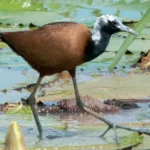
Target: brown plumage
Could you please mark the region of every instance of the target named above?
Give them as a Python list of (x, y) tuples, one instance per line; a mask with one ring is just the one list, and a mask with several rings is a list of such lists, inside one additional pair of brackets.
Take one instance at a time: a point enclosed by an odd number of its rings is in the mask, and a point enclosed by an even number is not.
[(61, 23), (56, 23), (48, 24), (33, 31), (8, 32), (3, 33), (3, 39), (4, 37), (6, 43), (18, 54), (24, 58), (29, 64), (41, 74), (41, 76), (54, 74), (65, 70), (69, 70), (76, 67), (84, 62), (84, 55), (87, 44), (91, 34), (89, 28), (84, 25), (71, 22), (63, 22)]
[[(28, 99), (38, 130), (40, 134), (40, 138), (42, 138), (43, 134), (42, 126), (41, 126), (35, 107), (36, 102), (35, 95), (37, 89), (40, 84), (42, 79), (45, 75), (49, 75), (57, 73), (66, 70), (68, 70), (72, 78), (76, 99), (76, 103), (79, 108), (104, 122), (109, 126), (105, 132), (101, 135), (104, 136), (110, 128), (113, 128), (116, 136), (117, 142), (119, 143), (118, 137), (116, 133), (115, 127), (126, 129), (125, 127), (115, 125), (98, 114), (94, 112), (84, 105), (80, 98), (75, 75), (76, 71), (76, 66), (77, 66), (83, 63), (91, 60), (97, 57), (104, 52), (109, 42), (111, 35), (121, 31), (128, 32), (132, 34), (137, 35), (133, 30), (123, 25), (121, 21), (117, 17), (110, 15), (103, 15), (97, 19), (94, 25), (92, 33), (87, 26), (78, 23), (70, 22), (63, 22), (51, 23), (43, 26), (37, 29), (32, 31), (28, 31), (8, 32), (0, 33), (0, 39), (4, 42), (8, 44), (12, 49), (14, 51), (19, 55), (23, 57), (34, 69), (38, 71), (40, 75), (36, 84), (33, 90)], [(129, 130), (136, 131), (140, 130), (131, 129)], [(140, 133), (146, 133), (140, 131)]]

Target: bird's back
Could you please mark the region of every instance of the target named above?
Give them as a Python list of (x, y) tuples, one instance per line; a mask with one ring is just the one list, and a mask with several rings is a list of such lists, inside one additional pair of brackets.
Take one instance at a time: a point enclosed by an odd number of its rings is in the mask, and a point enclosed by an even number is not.
[(43, 75), (56, 73), (60, 71), (72, 69), (74, 67), (83, 63), (84, 61), (84, 57), (86, 48), (91, 35), (90, 34), (90, 30), (85, 26), (81, 24), (70, 22), (57, 22), (59, 23), (54, 23), (48, 24), (37, 29), (32, 31), (7, 32), (3, 33), (3, 36), (2, 40), (8, 44), (14, 51), (25, 59), (32, 67), (38, 71)]

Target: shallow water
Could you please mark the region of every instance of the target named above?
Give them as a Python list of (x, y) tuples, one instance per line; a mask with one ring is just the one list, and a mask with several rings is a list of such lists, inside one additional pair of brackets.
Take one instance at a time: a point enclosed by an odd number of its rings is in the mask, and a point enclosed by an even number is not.
[[(106, 135), (106, 139), (100, 138), (98, 137), (103, 131), (106, 127), (102, 122), (96, 119), (89, 115), (81, 113), (74, 113), (70, 114), (64, 113), (54, 115), (40, 116), (40, 120), (41, 120), (44, 130), (45, 139), (39, 142), (38, 137), (37, 139), (38, 133), (32, 116), (28, 115), (11, 115), (1, 114), (0, 117), (1, 123), (0, 128), (1, 134), (0, 141), (3, 142), (9, 123), (15, 120), (19, 123), (24, 134), (27, 147), (37, 147), (42, 145), (45, 147), (57, 147), (59, 142), (59, 147), (66, 146), (97, 145), (110, 143), (114, 143), (114, 135), (112, 131), (111, 131)], [(147, 114), (149, 114), (149, 110), (144, 108), (148, 107), (146, 103), (143, 108), (132, 110), (124, 111), (126, 110), (120, 110), (119, 112), (112, 114), (107, 114), (103, 113), (99, 114), (106, 118), (115, 123), (126, 125), (133, 127), (140, 127), (142, 122), (143, 124), (150, 123), (149, 120), (150, 116)], [(132, 133), (125, 130), (121, 130), (119, 129), (117, 134), (121, 137), (126, 136), (131, 134)], [(3, 147), (3, 144), (0, 145)]]

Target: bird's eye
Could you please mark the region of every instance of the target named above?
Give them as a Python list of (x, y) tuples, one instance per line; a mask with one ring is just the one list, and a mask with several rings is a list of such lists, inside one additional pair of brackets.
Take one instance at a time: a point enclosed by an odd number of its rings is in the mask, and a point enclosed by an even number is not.
[(120, 24), (115, 20), (111, 23), (113, 23), (113, 25), (118, 26)]

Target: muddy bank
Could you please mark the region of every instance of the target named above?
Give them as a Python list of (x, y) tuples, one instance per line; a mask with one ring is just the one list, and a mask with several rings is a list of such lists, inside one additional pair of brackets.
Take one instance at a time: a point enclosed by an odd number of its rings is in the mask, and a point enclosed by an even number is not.
[[(85, 106), (94, 111), (98, 113), (114, 113), (120, 110), (128, 110), (141, 108), (141, 106), (139, 106), (139, 102), (140, 103), (146, 107), (149, 108), (150, 106), (150, 99), (146, 100), (138, 99), (122, 99), (118, 100), (114, 99), (110, 100), (106, 100), (102, 102), (87, 95), (83, 97), (81, 97), (81, 98)], [(62, 99), (58, 101), (46, 102), (39, 101), (36, 108), (39, 114), (44, 115), (56, 113), (58, 114), (61, 113), (66, 113), (70, 114), (75, 113), (85, 113), (84, 111), (79, 108), (76, 104), (76, 102), (75, 98), (70, 98), (72, 99)], [(27, 110), (29, 109), (31, 113), (31, 111), (29, 107), (29, 103), (28, 99), (22, 99), (21, 102), (17, 103), (8, 103), (0, 104), (0, 112), (2, 112), (6, 113), (13, 109), (13, 112), (18, 113), (16, 112), (21, 110), (19, 109), (24, 109), (22, 112), (26, 113), (25, 109)], [(25, 106), (27, 106), (26, 108), (22, 108)]]

